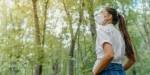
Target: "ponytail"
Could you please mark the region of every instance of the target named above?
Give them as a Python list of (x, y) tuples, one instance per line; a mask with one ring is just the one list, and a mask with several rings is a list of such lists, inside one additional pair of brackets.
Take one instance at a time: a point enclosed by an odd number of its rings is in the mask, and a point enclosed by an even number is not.
[(120, 14), (118, 14), (119, 28), (121, 32), (123, 35), (123, 36), (125, 43), (125, 47), (126, 55), (129, 56), (133, 55), (134, 54), (133, 49), (133, 48), (130, 37), (127, 30), (125, 21), (124, 17)]
[(134, 55), (133, 46), (131, 42), (131, 40), (127, 30), (125, 20), (123, 16), (117, 12), (117, 10), (113, 8), (107, 7), (105, 8), (108, 13), (111, 14), (113, 19), (112, 18), (112, 22), (115, 26), (117, 23), (118, 21), (119, 23), (119, 27), (120, 31), (123, 35), (123, 36), (125, 43), (125, 51), (127, 56), (131, 56)]

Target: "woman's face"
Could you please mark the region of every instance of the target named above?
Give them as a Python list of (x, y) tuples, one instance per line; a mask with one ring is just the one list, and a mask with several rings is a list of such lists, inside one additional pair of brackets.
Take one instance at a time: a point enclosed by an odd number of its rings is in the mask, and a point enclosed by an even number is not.
[(100, 16), (101, 14), (104, 18), (105, 23), (111, 22), (112, 20), (112, 15), (107, 12), (106, 9), (104, 9), (100, 12)]

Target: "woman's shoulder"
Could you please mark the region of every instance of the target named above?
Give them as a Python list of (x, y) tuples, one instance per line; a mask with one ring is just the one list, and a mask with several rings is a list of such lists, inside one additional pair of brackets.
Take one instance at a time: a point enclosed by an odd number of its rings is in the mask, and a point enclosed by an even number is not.
[(109, 33), (114, 31), (114, 30), (112, 25), (105, 26), (99, 25), (98, 29), (97, 27), (98, 32)]

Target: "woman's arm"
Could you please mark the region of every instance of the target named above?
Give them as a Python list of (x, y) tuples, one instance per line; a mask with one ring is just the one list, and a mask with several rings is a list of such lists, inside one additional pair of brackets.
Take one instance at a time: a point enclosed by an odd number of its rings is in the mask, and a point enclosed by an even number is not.
[(113, 59), (114, 55), (112, 48), (112, 45), (110, 43), (106, 42), (103, 44), (104, 56), (101, 61), (98, 65), (94, 71), (93, 75), (94, 73), (94, 75), (98, 75), (101, 71), (105, 69), (111, 61)]
[(128, 61), (125, 63), (124, 68), (126, 70), (127, 70), (136, 62), (135, 55), (133, 54), (131, 55), (127, 55)]

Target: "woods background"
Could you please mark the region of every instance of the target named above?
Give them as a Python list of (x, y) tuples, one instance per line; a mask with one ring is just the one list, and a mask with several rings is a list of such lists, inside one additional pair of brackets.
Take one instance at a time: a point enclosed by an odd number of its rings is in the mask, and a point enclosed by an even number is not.
[(92, 68), (96, 59), (95, 54), (96, 25), (94, 19), (94, 12), (100, 8), (104, 6), (111, 6), (115, 8), (126, 17), (127, 24), (128, 30), (134, 46), (137, 58), (136, 64), (128, 72), (127, 70), (127, 75), (150, 75), (150, 59), (149, 61), (150, 53), (150, 0), (0, 0), (0, 75), (92, 75)]

